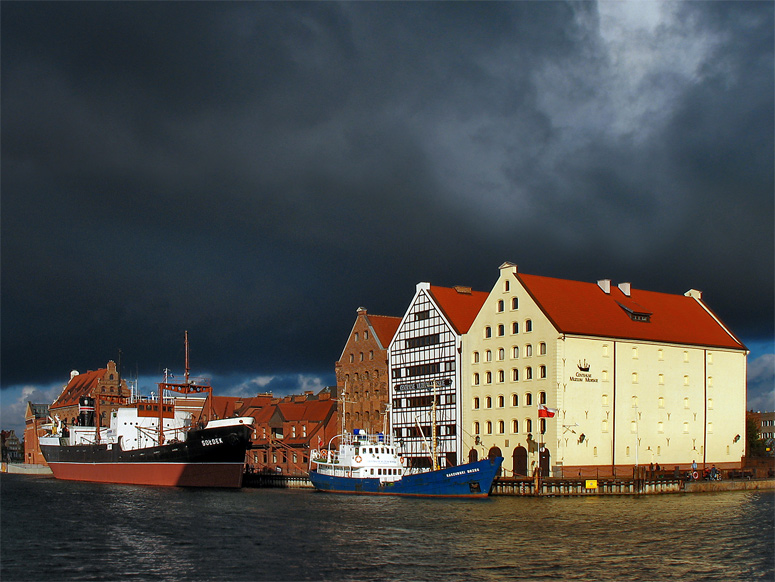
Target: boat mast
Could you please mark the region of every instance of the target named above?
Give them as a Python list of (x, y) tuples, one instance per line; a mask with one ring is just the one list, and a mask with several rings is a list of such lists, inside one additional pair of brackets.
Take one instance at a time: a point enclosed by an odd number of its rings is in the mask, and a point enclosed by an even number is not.
[(189, 384), (189, 374), (190, 370), (189, 363), (189, 354), (188, 333), (186, 329), (184, 333), (185, 335), (185, 384)]
[(438, 458), (437, 451), (438, 447), (437, 442), (437, 408), (436, 404), (437, 392), (437, 382), (434, 378), (433, 385), (432, 419), (432, 462), (434, 471), (438, 470)]
[(158, 431), (158, 445), (160, 446), (164, 444), (163, 423), (163, 398), (164, 388), (168, 381), (168, 375), (169, 369), (165, 368), (164, 372), (165, 374), (165, 379), (164, 383), (159, 383), (159, 392), (158, 399), (159, 415), (158, 420), (159, 424)]
[(347, 383), (347, 379), (345, 379), (344, 387), (343, 388), (340, 399), (341, 405), (341, 414), (340, 412), (341, 420), (341, 430), (340, 434), (343, 435), (345, 434), (345, 407), (346, 397)]

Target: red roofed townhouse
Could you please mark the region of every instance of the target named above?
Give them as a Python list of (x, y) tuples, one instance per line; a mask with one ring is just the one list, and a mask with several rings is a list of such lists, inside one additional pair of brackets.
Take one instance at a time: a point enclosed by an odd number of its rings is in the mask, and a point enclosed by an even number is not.
[(488, 296), (485, 292), (472, 291), (470, 287), (445, 288), (419, 282), (414, 296), (390, 344), (388, 351), (388, 364), (391, 372), (390, 385), (391, 419), (393, 435), (409, 467), (421, 470), (432, 467), (431, 454), (435, 426), (437, 460), (440, 467), (460, 464), (463, 437), (460, 391), (461, 387), (461, 341)]
[(255, 418), (255, 427), (252, 451), (248, 451), (248, 469), (257, 472), (275, 472), (290, 475), (304, 475), (308, 470), (310, 449), (325, 447), (332, 438), (338, 434), (338, 416), (336, 412), (336, 401), (331, 398), (330, 389), (326, 388), (315, 394), (308, 392), (303, 395), (287, 396), (283, 398), (271, 398), (268, 403), (262, 403), (261, 407), (250, 409), (256, 403), (251, 403), (240, 411), (241, 415), (249, 414)]
[(370, 434), (384, 430), (384, 423), (388, 400), (388, 375), (387, 349), (401, 321), (399, 317), (371, 315), (362, 307), (357, 310), (357, 317), (339, 360), (335, 365), (338, 395), (344, 399), (344, 429), (351, 433), (355, 428), (366, 429)]
[(537, 465), (544, 475), (562, 477), (631, 476), (635, 465), (687, 469), (695, 461), (699, 467), (739, 468), (744, 452), (747, 348), (704, 303), (699, 290), (677, 295), (640, 290), (625, 282), (613, 286), (609, 280), (588, 283), (518, 273), (517, 265), (506, 263), (500, 267), (500, 276), (463, 341), (466, 432), (464, 440), (469, 459), (496, 453), (505, 456), (504, 470), (526, 476)]
[(76, 425), (79, 414), (79, 400), (83, 395), (95, 399), (95, 412), (98, 416), (97, 426), (110, 426), (110, 413), (118, 408), (118, 404), (124, 399), (130, 397), (130, 390), (124, 380), (120, 376), (113, 361), (109, 361), (106, 368), (82, 373), (72, 370), (70, 380), (54, 403), (49, 406), (49, 415), (53, 418), (59, 417), (67, 425)]

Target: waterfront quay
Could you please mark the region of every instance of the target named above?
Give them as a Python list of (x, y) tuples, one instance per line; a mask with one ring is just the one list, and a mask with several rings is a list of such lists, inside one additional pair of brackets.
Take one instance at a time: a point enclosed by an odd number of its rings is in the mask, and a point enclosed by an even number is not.
[[(751, 472), (747, 477), (715, 481), (692, 481), (684, 479), (659, 475), (644, 475), (625, 478), (584, 479), (580, 478), (528, 478), (500, 477), (496, 478), (490, 492), (490, 496), (579, 496), (646, 495), (676, 493), (692, 493), (749, 490), (775, 490), (775, 478), (755, 478)], [(313, 486), (306, 475), (287, 475), (267, 473), (246, 473), (243, 480), (243, 487), (254, 488), (312, 489)]]

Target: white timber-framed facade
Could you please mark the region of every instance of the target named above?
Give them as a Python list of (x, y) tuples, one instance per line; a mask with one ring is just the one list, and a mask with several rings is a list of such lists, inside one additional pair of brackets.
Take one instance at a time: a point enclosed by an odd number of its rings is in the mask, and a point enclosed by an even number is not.
[(388, 348), (388, 364), (390, 371), (389, 391), (391, 408), (391, 424), (394, 438), (410, 469), (423, 470), (433, 467), (432, 450), (436, 451), (437, 466), (444, 467), (459, 464), (463, 430), (460, 399), (461, 339), (486, 297), (486, 293), (473, 291), (467, 287), (448, 288), (432, 286), (428, 283), (418, 283), (414, 296)]

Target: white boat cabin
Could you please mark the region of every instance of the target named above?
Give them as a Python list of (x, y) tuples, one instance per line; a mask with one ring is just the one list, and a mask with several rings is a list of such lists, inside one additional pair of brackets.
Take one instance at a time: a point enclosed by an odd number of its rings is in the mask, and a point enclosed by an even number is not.
[(382, 482), (391, 482), (400, 480), (403, 476), (405, 471), (403, 461), (397, 450), (382, 433), (369, 435), (365, 430), (356, 429), (352, 434), (346, 433), (338, 435), (339, 443), (338, 451), (331, 450), (325, 451), (313, 451), (310, 462), (315, 464), (319, 473), (327, 475), (354, 478), (377, 478)]

